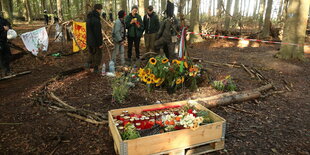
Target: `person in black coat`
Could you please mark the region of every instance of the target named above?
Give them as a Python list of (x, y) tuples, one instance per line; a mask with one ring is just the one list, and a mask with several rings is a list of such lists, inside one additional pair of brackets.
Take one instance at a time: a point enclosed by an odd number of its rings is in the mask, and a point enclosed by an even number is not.
[(11, 53), (10, 49), (8, 45), (7, 35), (7, 31), (11, 28), (11, 25), (8, 20), (7, 20), (0, 16), (0, 67), (2, 71), (2, 76), (5, 76), (9, 74), (11, 70), (10, 69), (10, 65)]
[(95, 4), (94, 6), (94, 10), (87, 15), (86, 26), (86, 32), (87, 44), (89, 51), (90, 55), (88, 60), (87, 63), (87, 67), (92, 67), (94, 68), (94, 72), (97, 73), (99, 72), (98, 68), (101, 63), (102, 58), (103, 38), (102, 32), (101, 29), (101, 23), (100, 18), (102, 9), (102, 5), (100, 4)]
[(48, 15), (47, 10), (44, 10), (44, 21), (47, 26), (49, 23), (49, 19)]

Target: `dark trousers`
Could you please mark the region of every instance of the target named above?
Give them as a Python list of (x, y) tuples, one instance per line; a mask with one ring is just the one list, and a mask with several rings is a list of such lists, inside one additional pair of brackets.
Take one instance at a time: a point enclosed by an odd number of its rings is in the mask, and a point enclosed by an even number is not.
[(139, 59), (140, 59), (140, 50), (139, 52), (140, 40), (142, 38), (138, 37), (128, 37), (128, 58), (131, 59), (132, 53), (133, 43), (135, 46), (136, 58)]
[(10, 72), (10, 66), (11, 52), (9, 46), (5, 43), (0, 43), (0, 67), (5, 74)]
[(173, 59), (177, 58), (176, 54), (174, 53), (175, 47), (175, 43), (172, 43), (172, 41), (164, 38), (161, 38), (155, 41), (155, 51), (159, 52), (161, 48), (162, 50), (163, 48), (163, 50), (165, 54), (168, 59)]
[(89, 49), (88, 65), (89, 63), (90, 67), (92, 67), (96, 69), (98, 69), (98, 67), (101, 63), (102, 59), (102, 49), (101, 49), (98, 47), (90, 47), (89, 45), (88, 49)]

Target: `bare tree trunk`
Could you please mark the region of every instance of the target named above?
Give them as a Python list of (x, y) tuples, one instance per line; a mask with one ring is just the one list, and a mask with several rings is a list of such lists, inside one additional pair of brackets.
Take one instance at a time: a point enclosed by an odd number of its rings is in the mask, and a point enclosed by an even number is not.
[(125, 11), (126, 13), (127, 11), (127, 0), (122, 0), (121, 3), (121, 9)]
[(71, 0), (67, 0), (67, 9), (66, 9), (68, 14), (68, 18), (71, 19), (72, 18), (72, 14), (71, 7), (72, 9)]
[[(199, 33), (200, 32), (199, 29), (199, 12), (200, 0), (192, 0), (191, 14), (190, 17), (190, 30), (191, 32), (195, 32)], [(190, 37), (190, 43), (192, 43), (197, 42), (201, 40), (200, 36), (198, 35), (191, 34)]]
[[(149, 5), (149, 0), (144, 0), (144, 8), (146, 9)], [(153, 7), (154, 7), (154, 6), (153, 5)], [(141, 14), (141, 16), (142, 16), (142, 15)]]
[(138, 3), (139, 13), (139, 15), (143, 16), (145, 14), (144, 3), (145, 0), (138, 0), (139, 5)]
[(184, 8), (186, 4), (186, 0), (180, 0), (178, 8), (178, 12), (181, 23), (181, 25), (183, 25), (184, 27), (185, 23)]
[(291, 45), (287, 44), (282, 44), (281, 47), (280, 51), (278, 54), (279, 57), (285, 59), (296, 59), (303, 60), (304, 58), (304, 45), (306, 33), (307, 24), (308, 16), (309, 12), (310, 2), (309, 0), (291, 0), (288, 7), (288, 10), (285, 23), (284, 31), (284, 35), (283, 42), (299, 44), (300, 46)]
[(166, 2), (168, 1), (164, 0), (161, 0), (161, 12), (165, 11), (166, 9)]
[(57, 13), (59, 20), (59, 22), (62, 22), (63, 21), (63, 17), (62, 4), (62, 0), (57, 0)]
[(16, 1), (18, 5), (17, 6), (17, 11), (18, 15), (16, 15), (20, 18), (23, 18), (23, 7), (24, 9), (23, 5), (20, 5), (24, 3), (20, 0), (18, 0)]
[(261, 36), (263, 38), (265, 38), (269, 36), (270, 35), (271, 21), (270, 22), (271, 17), (272, 3), (273, 0), (268, 0), (267, 9), (266, 11), (264, 25), (263, 30)]
[(53, 0), (49, 0), (49, 5), (50, 3), (49, 7), (50, 5), (50, 13), (53, 13), (54, 9), (53, 4)]
[(7, 0), (1, 0), (1, 2), (2, 6), (1, 4), (2, 9), (3, 17), (10, 21), (11, 22), (12, 22), (13, 14), (12, 15), (12, 10), (9, 8), (11, 8), (10, 6), (10, 2)]
[(231, 4), (231, 0), (227, 0), (226, 9), (225, 23), (224, 27), (225, 31), (228, 31), (230, 26), (231, 17), (230, 16)]
[(259, 30), (261, 30), (263, 23), (265, 8), (265, 0), (260, 0), (260, 4), (259, 15)]
[(217, 15), (220, 19), (222, 12), (222, 10), (223, 0), (218, 0), (217, 11)]
[(239, 0), (235, 0), (234, 9), (234, 16), (239, 16)]
[(25, 7), (26, 9), (25, 8), (28, 23), (31, 23), (32, 21), (33, 16), (32, 15), (30, 5), (29, 0), (23, 0), (24, 2)]
[(46, 5), (46, 0), (41, 0), (41, 5), (43, 9), (42, 11), (45, 10), (47, 10)]
[(284, 0), (280, 0), (280, 5), (278, 13), (277, 18), (280, 22), (281, 18), (283, 8)]

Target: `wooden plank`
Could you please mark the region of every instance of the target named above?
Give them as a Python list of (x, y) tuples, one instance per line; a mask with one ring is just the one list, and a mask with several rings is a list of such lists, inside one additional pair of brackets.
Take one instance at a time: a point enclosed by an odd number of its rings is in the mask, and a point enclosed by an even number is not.
[[(201, 143), (212, 140), (219, 139), (222, 137), (222, 122), (217, 122), (210, 124), (199, 127), (198, 129), (194, 131), (190, 129), (186, 129), (170, 132), (165, 133), (151, 136), (143, 137), (136, 139), (127, 141), (128, 145), (128, 153), (131, 154), (149, 154), (162, 152), (164, 151), (187, 147), (192, 145)], [(142, 149), (145, 148), (140, 146), (142, 146), (152, 146), (147, 149)]]
[(224, 147), (224, 140), (218, 142), (214, 142), (209, 144), (202, 145), (194, 148), (192, 148), (186, 152), (186, 155), (198, 155), (207, 153), (212, 152), (223, 149)]
[(122, 140), (117, 128), (114, 123), (113, 120), (113, 118), (110, 112), (108, 112), (109, 128), (113, 138), (114, 142), (114, 146), (116, 151), (117, 149), (119, 153), (120, 151), (120, 144)]

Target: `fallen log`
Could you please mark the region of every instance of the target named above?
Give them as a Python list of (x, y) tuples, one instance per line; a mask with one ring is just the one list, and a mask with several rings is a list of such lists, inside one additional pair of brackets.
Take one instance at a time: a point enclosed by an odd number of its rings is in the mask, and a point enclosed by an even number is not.
[(232, 104), (230, 103), (242, 102), (255, 99), (260, 97), (261, 96), (261, 92), (264, 91), (271, 89), (273, 86), (270, 84), (268, 84), (261, 87), (251, 90), (244, 91), (240, 92), (230, 92), (217, 95), (204, 98), (200, 98), (193, 100), (199, 103), (208, 108), (225, 105)]
[(20, 76), (24, 75), (29, 74), (32, 72), (30, 71), (26, 71), (22, 72), (15, 74), (7, 76), (0, 78), (0, 81), (9, 79)]

